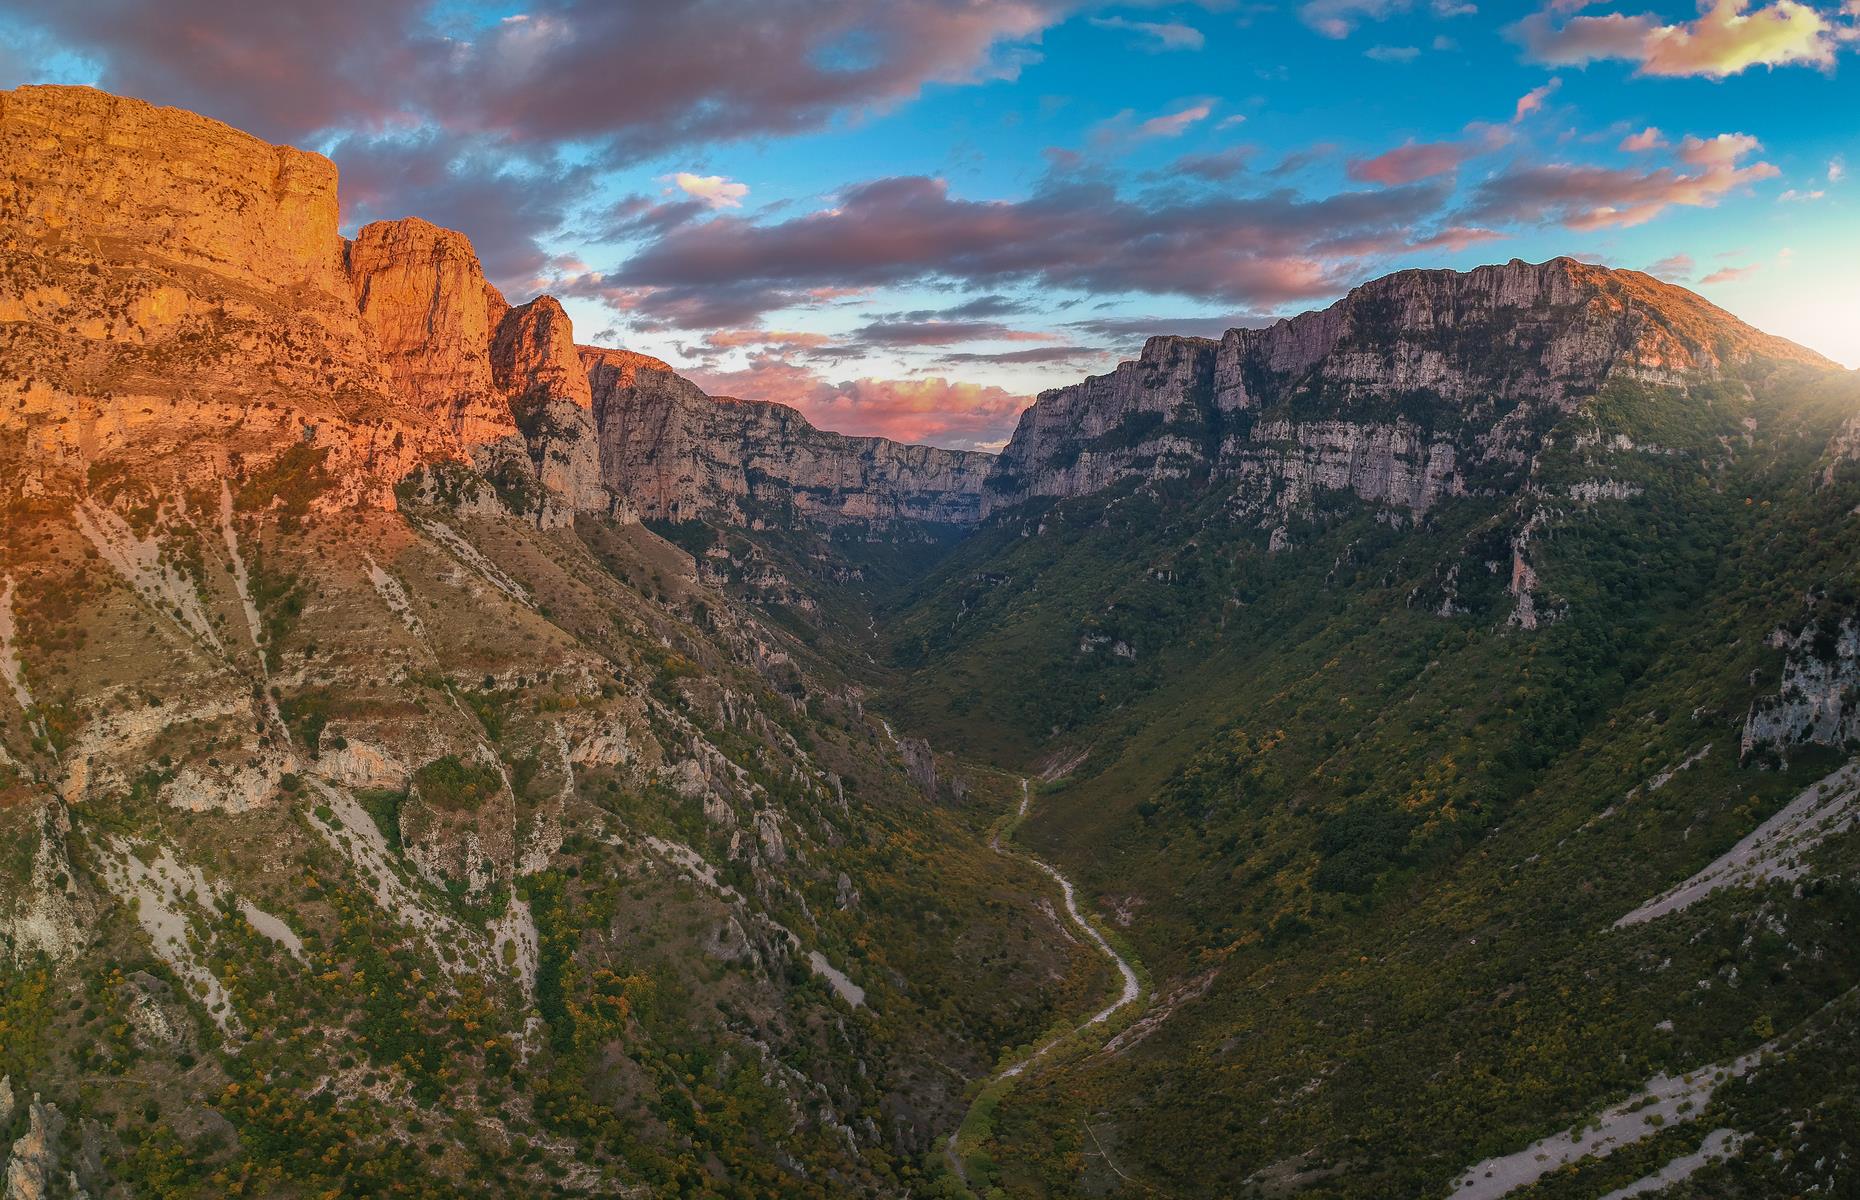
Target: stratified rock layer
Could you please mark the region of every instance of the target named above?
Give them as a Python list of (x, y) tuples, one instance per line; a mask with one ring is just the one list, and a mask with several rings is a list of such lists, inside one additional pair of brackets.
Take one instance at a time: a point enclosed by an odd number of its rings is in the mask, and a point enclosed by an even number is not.
[(711, 514), (746, 523), (787, 514), (830, 524), (908, 521), (969, 525), (982, 517), (984, 484), (994, 457), (979, 453), (906, 445), (877, 437), (851, 437), (817, 430), (797, 410), (777, 404), (711, 397), (655, 360), (584, 350), (584, 361), (590, 364), (603, 481), (644, 517), (679, 521)]
[(1752, 328), (1695, 295), (1636, 272), (1614, 271), (1563, 258), (1537, 265), (1517, 261), (1467, 272), (1405, 271), (1362, 285), (1337, 304), (1257, 330), (1232, 329), (1221, 339), (1152, 337), (1140, 357), (1109, 374), (1045, 393), (1023, 415), (990, 484), (994, 508), (1031, 496), (1072, 496), (1093, 492), (1134, 473), (1155, 479), (1204, 469), (1254, 481), (1253, 493), (1291, 507), (1324, 490), (1347, 490), (1367, 500), (1419, 512), (1449, 495), (1521, 470), (1549, 412), (1565, 411), (1616, 377), (1676, 386), (1764, 361), (1830, 365), (1813, 353)]
[(368, 327), (384, 369), (410, 403), (446, 427), (470, 449), (493, 444), (518, 432), (508, 405), (493, 383), (491, 343), (509, 305), (486, 278), (467, 237), (416, 218), (372, 223), (362, 229), (348, 251), (348, 266), (357, 308)]
[(500, 323), (491, 350), (494, 380), (525, 439), (539, 482), (561, 507), (571, 511), (605, 511), (610, 498), (602, 483), (589, 380), (573, 338), (572, 323), (555, 298), (545, 295), (507, 312)]
[(335, 483), (329, 502), (392, 504), (391, 485), (424, 458), (447, 454), (449, 439), (399, 403), (375, 362), (344, 272), (333, 165), (319, 156), (274, 146), (193, 114), (82, 88), (28, 87), (0, 94), (0, 156), (9, 166), (0, 183), (0, 356), (10, 365), (0, 389), (0, 478), (10, 495), (70, 494), (131, 478), (154, 487), (213, 485), (229, 468), (258, 469), (305, 444)]

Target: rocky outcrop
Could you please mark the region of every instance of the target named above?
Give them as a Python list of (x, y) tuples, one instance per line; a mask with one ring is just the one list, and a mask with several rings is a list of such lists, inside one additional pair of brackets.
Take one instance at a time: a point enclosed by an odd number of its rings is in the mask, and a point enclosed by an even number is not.
[(901, 521), (962, 525), (977, 522), (983, 513), (983, 485), (994, 460), (990, 455), (900, 444), (883, 438), (846, 436), (817, 430), (796, 410), (779, 404), (711, 397), (655, 360), (584, 350), (590, 372), (603, 482), (643, 517), (672, 520), (712, 516), (750, 525), (791, 516), (832, 525), (885, 525)]
[(1516, 486), (1546, 422), (1617, 378), (1675, 387), (1768, 363), (1832, 366), (1815, 354), (1750, 327), (1693, 294), (1636, 272), (1615, 271), (1563, 258), (1537, 265), (1518, 261), (1469, 271), (1405, 271), (1362, 285), (1337, 304), (1259, 329), (1232, 329), (1221, 339), (1152, 337), (1139, 359), (1080, 384), (1044, 393), (1023, 416), (990, 483), (993, 508), (1030, 496), (1079, 496), (1136, 473), (1153, 479), (1202, 470), (1252, 481), (1246, 493), (1257, 502), (1299, 508), (1324, 491), (1348, 491), (1370, 502), (1419, 513), (1461, 490)]
[(55, 1104), (43, 1103), (35, 1093), (27, 1107), (28, 1129), (13, 1144), (5, 1169), (4, 1200), (45, 1200), (56, 1177), (58, 1161), (57, 1141), (67, 1123)]
[(546, 295), (508, 311), (500, 322), (491, 350), (494, 381), (525, 440), (538, 481), (551, 499), (551, 507), (568, 512), (602, 512), (610, 507), (610, 496), (602, 485), (588, 374), (581, 364), (569, 318), (555, 298)]
[(1741, 755), (1748, 757), (1755, 751), (1768, 750), (1784, 756), (1791, 747), (1808, 743), (1836, 747), (1851, 746), (1860, 736), (1860, 629), (1851, 617), (1837, 619), (1818, 617), (1794, 636), (1778, 629), (1769, 644), (1786, 650), (1779, 692), (1755, 701), (1747, 713), (1740, 744)]
[(493, 382), (491, 351), (493, 339), (509, 305), (486, 279), (468, 238), (414, 217), (364, 226), (348, 249), (347, 264), (356, 305), (384, 370), (412, 407), (444, 426), (470, 450), (496, 444), (518, 433), (508, 404)]

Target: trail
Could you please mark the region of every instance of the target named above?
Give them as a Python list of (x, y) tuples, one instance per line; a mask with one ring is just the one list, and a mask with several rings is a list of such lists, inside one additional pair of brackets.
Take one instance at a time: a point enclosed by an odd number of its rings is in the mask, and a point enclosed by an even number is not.
[[(1004, 855), (1016, 854), (1054, 880), (1060, 886), (1066, 911), (1073, 924), (1116, 966), (1121, 978), (1121, 991), (1111, 1003), (1077, 1025), (1053, 1037), (1021, 1058), (994, 1073), (978, 1093), (977, 1104), (993, 1088), (1020, 1075), (1059, 1045), (1080, 1033), (1107, 1022), (1112, 1016), (1142, 996), (1141, 981), (1133, 966), (1115, 949), (1078, 907), (1074, 885), (1063, 873), (1044, 861), (1023, 851), (1016, 852), (1002, 845), (1002, 835), (1017, 827), (1028, 816), (1031, 800), (1028, 780), (1020, 779), (1022, 796), (1013, 821), (995, 833), (990, 842), (991, 848)], [(966, 1187), (970, 1183), (957, 1145), (961, 1130), (961, 1124), (946, 1141), (946, 1156)], [(1105, 1161), (1119, 1175), (1124, 1176), (1106, 1154)]]

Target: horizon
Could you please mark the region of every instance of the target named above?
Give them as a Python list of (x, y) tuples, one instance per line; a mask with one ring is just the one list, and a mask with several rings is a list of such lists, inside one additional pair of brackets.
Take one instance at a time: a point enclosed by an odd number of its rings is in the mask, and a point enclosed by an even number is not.
[(1848, 168), (1860, 146), (1836, 116), (1860, 100), (1845, 71), (1860, 42), (1860, 0), (1537, 3), (1491, 11), (1448, 0), (1309, 0), (1291, 5), (1025, 0), (990, 5), (918, 0), (880, 10), (834, 0), (799, 2), (775, 29), (731, 3), (654, 7), (409, 0), (329, 7), (313, 26), (263, 4), (233, 11), (192, 0), (151, 13), (94, 0), (47, 12), (0, 0), (0, 84), (77, 83), (197, 112), (263, 138), (327, 154), (342, 169), (344, 234), (371, 220), (415, 216), (466, 234), (506, 295), (559, 297), (587, 344), (617, 345), (661, 358), (710, 392), (791, 405), (820, 428), (953, 448), (998, 450), (1034, 395), (1135, 358), (1146, 335), (1213, 336), (1324, 308), (1357, 284), (1404, 269), (1452, 269), (1563, 257), (1643, 272), (1694, 291), (1755, 327), (1860, 368), (1860, 237)]

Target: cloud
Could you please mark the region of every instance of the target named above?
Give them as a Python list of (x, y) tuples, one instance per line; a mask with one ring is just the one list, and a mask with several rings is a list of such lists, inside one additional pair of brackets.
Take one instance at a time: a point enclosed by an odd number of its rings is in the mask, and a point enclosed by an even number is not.
[(1707, 286), (1735, 282), (1750, 276), (1760, 269), (1759, 265), (1720, 268), (1700, 280), (1700, 286)]
[(1321, 35), (1335, 39), (1347, 38), (1363, 19), (1382, 19), (1399, 6), (1393, 0), (1309, 0), (1300, 7), (1300, 15), (1304, 22)]
[(1205, 36), (1197, 29), (1181, 22), (1153, 22), (1133, 20), (1118, 16), (1090, 18), (1090, 24), (1099, 28), (1127, 31), (1138, 35), (1140, 47), (1151, 52), (1182, 50), (1201, 50), (1205, 44)]
[(701, 176), (687, 172), (677, 172), (667, 177), (676, 188), (713, 209), (728, 208), (738, 208), (750, 189), (746, 184), (730, 180), (722, 176)]
[(1335, 293), (1361, 266), (1359, 259), (1396, 251), (1439, 209), (1451, 189), (1433, 182), (1305, 199), (1286, 188), (1247, 198), (1224, 194), (1132, 201), (1102, 182), (1062, 182), (1020, 201), (975, 201), (952, 197), (943, 180), (905, 175), (846, 188), (832, 208), (770, 224), (728, 215), (671, 229), (596, 283), (617, 300), (666, 321), (736, 326), (752, 321), (714, 317), (719, 304), (771, 310), (818, 286), (891, 286), (941, 280), (978, 288), (1023, 283), (1109, 294), (1137, 292), (1191, 296), (1254, 307)]
[(1186, 176), (1212, 183), (1226, 182), (1245, 172), (1255, 151), (1252, 147), (1238, 146), (1215, 152), (1180, 156), (1159, 171), (1152, 174), (1152, 178), (1177, 178)]
[(1201, 102), (1171, 113), (1160, 115), (1144, 121), (1135, 128), (1134, 136), (1141, 139), (1162, 137), (1170, 138), (1179, 136), (1192, 126), (1208, 117), (1212, 111), (1212, 103)]
[(1078, 0), (889, 0), (785, 0), (777, 11), (743, 0), (703, 3), (610, 3), (605, 0), (535, 0), (524, 13), (481, 30), (432, 0), (320, 0), (314, 5), (252, 3), (247, 0), (74, 0), (40, 7), (36, 20), (50, 36), (101, 63), (103, 87), (186, 106), (274, 140), (302, 140), (333, 131), (375, 133), (426, 127), (517, 143), (582, 144), (610, 163), (631, 161), (683, 145), (819, 130), (837, 118), (881, 110), (912, 99), (928, 85), (973, 83), (1015, 77), (1039, 35), (1071, 14)]
[(831, 335), (816, 332), (782, 331), (755, 328), (745, 329), (716, 330), (706, 334), (703, 340), (705, 346), (713, 350), (722, 351), (750, 347), (780, 347), (788, 351), (819, 349), (830, 345), (833, 340)]
[(1408, 248), (1412, 250), (1428, 250), (1443, 249), (1457, 253), (1475, 244), (1504, 239), (1507, 235), (1499, 231), (1477, 227), (1456, 225), (1445, 228), (1427, 237), (1410, 243)]
[(346, 137), (329, 147), (330, 154), (340, 167), (344, 221), (352, 226), (413, 215), (468, 234), (490, 279), (512, 290), (527, 291), (551, 260), (539, 239), (563, 225), (575, 207), (592, 194), (596, 175), (590, 167), (521, 158), (481, 139), (450, 137), (432, 129), (408, 134)]
[(1811, 202), (1823, 199), (1826, 194), (1825, 190), (1817, 189), (1804, 191), (1796, 189), (1787, 189), (1777, 197), (1779, 202)]
[(1365, 51), (1364, 56), (1378, 62), (1389, 63), (1410, 63), (1419, 57), (1421, 51), (1415, 46), (1393, 46), (1377, 45)]
[(1558, 26), (1549, 11), (1535, 14), (1514, 25), (1510, 31), (1533, 61), (1556, 66), (1584, 66), (1597, 61), (1617, 60), (1635, 63), (1639, 75), (1722, 78), (1758, 66), (1806, 65), (1831, 67), (1842, 41), (1851, 36), (1853, 26), (1798, 0), (1777, 0), (1752, 6), (1749, 0), (1706, 0), (1696, 21), (1667, 23), (1653, 14), (1577, 16)]
[(709, 393), (790, 404), (819, 427), (847, 434), (881, 436), (904, 442), (964, 449), (998, 449), (1006, 440), (1031, 397), (1012, 393), (1000, 387), (933, 377), (914, 379), (857, 378), (835, 382), (810, 368), (773, 356), (762, 356), (736, 371), (692, 371), (691, 378)]
[[(1380, 21), (1392, 16), (1410, 11), (1414, 6), (1412, 0), (1306, 0), (1299, 8), (1299, 14), (1304, 23), (1323, 36), (1335, 39), (1347, 38), (1361, 24), (1367, 21)], [(1476, 5), (1458, 0), (1431, 0), (1426, 6), (1434, 17), (1445, 18), (1471, 15), (1477, 12)]]
[(1670, 282), (1681, 283), (1689, 282), (1696, 272), (1696, 263), (1691, 256), (1683, 253), (1669, 256), (1656, 261), (1646, 268), (1646, 273)]
[(1553, 78), (1546, 83), (1525, 93), (1516, 103), (1512, 123), (1516, 124), (1522, 122), (1525, 118), (1542, 109), (1548, 98), (1560, 88), (1562, 81), (1558, 78)]
[(1741, 166), (1743, 158), (1761, 149), (1755, 138), (1742, 134), (1723, 134), (1709, 139), (1685, 138), (1677, 149), (1679, 163), (1695, 169), (1687, 173), (1668, 166), (1646, 171), (1557, 163), (1538, 165), (1516, 165), (1480, 183), (1460, 219), (1500, 224), (1553, 220), (1575, 230), (1644, 224), (1672, 206), (1711, 207), (1731, 191), (1780, 174), (1775, 165), (1760, 161)]
[(996, 321), (931, 320), (874, 322), (856, 329), (850, 336), (858, 343), (868, 346), (918, 346), (947, 345), (973, 341), (1052, 341), (1054, 335), (1013, 329)]
[(1077, 345), (1057, 345), (1002, 352), (960, 352), (945, 354), (937, 361), (950, 365), (993, 365), (997, 366), (1062, 364), (1083, 365), (1102, 361), (1113, 357), (1113, 352), (1100, 348)]
[(1473, 147), (1458, 142), (1418, 143), (1411, 142), (1373, 157), (1350, 159), (1346, 165), (1346, 173), (1352, 180), (1389, 186), (1408, 184), (1454, 172), (1474, 151)]
[(1830, 160), (1827, 166), (1826, 176), (1829, 183), (1840, 183), (1845, 176), (1846, 167), (1843, 157), (1837, 155)]
[(1618, 148), (1624, 152), (1642, 153), (1665, 148), (1670, 144), (1657, 127), (1649, 126), (1639, 132), (1629, 135), (1622, 140)]

